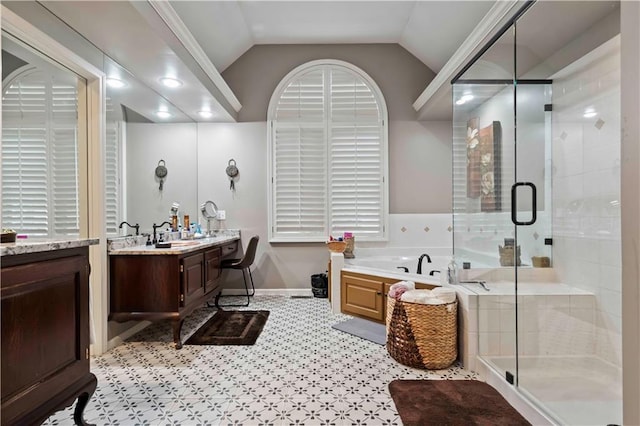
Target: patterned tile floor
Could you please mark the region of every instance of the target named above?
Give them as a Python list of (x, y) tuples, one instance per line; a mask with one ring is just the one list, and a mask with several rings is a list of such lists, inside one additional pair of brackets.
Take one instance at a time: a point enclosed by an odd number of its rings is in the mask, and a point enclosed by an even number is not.
[[(331, 325), (351, 317), (331, 314), (327, 299), (310, 298), (304, 299), (281, 296), (255, 296), (248, 310), (270, 310), (270, 316), (256, 344), (251, 346), (185, 346), (180, 350), (174, 350), (170, 323), (166, 322), (155, 323), (131, 338), (124, 344), (92, 359), (91, 370), (98, 378), (98, 386), (85, 411), (85, 420), (98, 425), (387, 425), (401, 425), (400, 419), (388, 391), (388, 383), (395, 379), (465, 379), (476, 378), (474, 374), (455, 366), (440, 371), (425, 371), (402, 366), (388, 356), (385, 347), (333, 329)], [(214, 313), (215, 309), (201, 308), (188, 317), (183, 328), (183, 342)], [(44, 425), (72, 425), (73, 406), (50, 417)]]

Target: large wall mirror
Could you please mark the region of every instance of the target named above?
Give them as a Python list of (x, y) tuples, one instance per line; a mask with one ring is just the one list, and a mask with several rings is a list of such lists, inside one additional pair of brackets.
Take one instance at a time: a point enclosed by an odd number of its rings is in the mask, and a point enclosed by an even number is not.
[[(180, 203), (180, 212), (198, 216), (197, 189), (196, 123), (175, 105), (115, 61), (88, 37), (76, 28), (77, 19), (82, 19), (77, 2), (8, 2), (2, 5), (21, 16), (45, 28), (53, 38), (94, 66), (102, 70), (108, 78), (106, 88), (106, 100), (105, 205), (106, 233), (108, 237), (136, 233), (132, 228), (118, 226), (124, 221), (139, 225), (140, 232), (151, 232), (153, 222), (158, 224), (168, 219), (172, 203)], [(163, 190), (159, 189), (159, 181), (154, 172), (160, 160), (164, 160), (168, 173), (163, 182)], [(68, 165), (59, 163), (48, 166), (48, 173), (73, 174)], [(12, 60), (3, 52), (3, 76), (12, 64), (21, 62)], [(26, 204), (20, 204), (17, 209), (21, 211), (32, 208)], [(66, 16), (72, 20), (66, 23), (60, 16)], [(44, 216), (54, 212), (48, 209)], [(3, 218), (7, 217), (3, 206)], [(159, 75), (166, 70), (158, 70)], [(8, 207), (13, 203), (2, 204)], [(34, 232), (30, 229), (21, 232)], [(3, 202), (5, 192), (3, 183)]]
[[(106, 208), (107, 234), (111, 236), (133, 234), (133, 229), (125, 225), (118, 227), (124, 220), (133, 225), (139, 224), (141, 232), (150, 232), (154, 223), (159, 224), (169, 219), (171, 206), (175, 203), (180, 204), (180, 214), (191, 214), (195, 219), (198, 211), (197, 190), (196, 123), (159, 94), (140, 82), (130, 73), (105, 54), (103, 69), (107, 77), (107, 93)], [(168, 172), (161, 183), (155, 172), (160, 163)]]
[(79, 106), (84, 104), (78, 97), (86, 81), (71, 71), (41, 54), (3, 31), (2, 39), (2, 227), (30, 237), (51, 238), (80, 235), (84, 220), (81, 215), (79, 165), (83, 149), (81, 145), (87, 136), (78, 133), (85, 127), (78, 124), (84, 116)]

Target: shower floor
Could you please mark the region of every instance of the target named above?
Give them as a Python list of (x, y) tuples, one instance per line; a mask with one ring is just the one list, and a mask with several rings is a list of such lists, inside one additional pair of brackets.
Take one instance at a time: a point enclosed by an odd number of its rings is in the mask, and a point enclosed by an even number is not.
[[(591, 425), (622, 424), (622, 387), (621, 370), (596, 357), (586, 356), (582, 357), (569, 356), (565, 357), (521, 357), (519, 361), (519, 373), (518, 384), (519, 390), (556, 419), (559, 424), (576, 425)], [(486, 357), (485, 360), (502, 373), (507, 370), (514, 374), (515, 359), (511, 357)]]

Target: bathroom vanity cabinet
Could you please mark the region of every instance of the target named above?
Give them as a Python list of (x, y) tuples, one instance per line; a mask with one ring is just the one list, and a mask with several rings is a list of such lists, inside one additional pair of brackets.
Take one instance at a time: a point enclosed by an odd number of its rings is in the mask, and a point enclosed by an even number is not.
[[(97, 385), (96, 377), (90, 371), (89, 348), (89, 266), (87, 246), (59, 249), (60, 242), (56, 242), (50, 250), (8, 256), (3, 252), (1, 274), (1, 338), (2, 342), (1, 365), (1, 424), (6, 425), (22, 425), (41, 424), (53, 413), (70, 405), (77, 399), (74, 417), (76, 424), (84, 424), (83, 412)], [(13, 250), (20, 246), (4, 247)]]
[[(384, 323), (386, 317), (387, 295), (391, 285), (402, 280), (345, 271), (341, 271), (341, 311), (346, 314), (357, 316), (378, 322)], [(421, 283), (416, 283), (416, 288), (425, 289), (430, 289), (435, 286)]]
[(110, 320), (121, 322), (133, 320), (171, 320), (173, 324), (173, 338), (177, 349), (182, 348), (181, 330), (184, 320), (187, 316), (221, 291), (221, 259), (237, 252), (238, 240), (226, 242), (188, 246), (166, 250), (150, 248), (137, 251), (116, 250), (110, 254)]

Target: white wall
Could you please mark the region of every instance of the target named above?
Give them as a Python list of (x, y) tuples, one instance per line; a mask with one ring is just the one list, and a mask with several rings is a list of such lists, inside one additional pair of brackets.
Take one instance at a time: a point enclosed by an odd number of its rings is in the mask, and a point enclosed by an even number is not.
[[(220, 210), (225, 210), (227, 219), (216, 224), (221, 227), (241, 230), (244, 245), (252, 235), (260, 235), (260, 243), (258, 247), (254, 277), (257, 288), (309, 288), (309, 275), (325, 271), (329, 257), (325, 244), (311, 243), (307, 244), (289, 243), (269, 244), (267, 237), (268, 232), (267, 129), (266, 122), (238, 123), (198, 124), (197, 139), (197, 149), (198, 199), (200, 204), (209, 199), (214, 201)], [(390, 223), (390, 243), (362, 244), (356, 240), (356, 256), (358, 247), (442, 247), (451, 247), (450, 214), (393, 214)], [(404, 122), (395, 126), (399, 133), (413, 135), (413, 141), (423, 141), (413, 145), (411, 150), (402, 154), (406, 157), (413, 155), (419, 158), (427, 158), (433, 146), (442, 142), (426, 130), (429, 126), (416, 126), (410, 122), (402, 129)], [(235, 183), (235, 191), (231, 191), (225, 170), (231, 157), (235, 160), (240, 173)], [(227, 278), (227, 286), (240, 286), (242, 275), (231, 272)], [(399, 180), (403, 178), (404, 168), (399, 165), (390, 174)], [(437, 130), (446, 133), (447, 123), (437, 123)], [(416, 165), (412, 178), (419, 179), (421, 171)], [(426, 192), (415, 196), (428, 196)]]
[(623, 90), (621, 94), (622, 112), (622, 181), (621, 185), (622, 205), (622, 245), (623, 265), (622, 269), (623, 349), (623, 424), (640, 425), (640, 273), (638, 265), (640, 265), (640, 224), (638, 219), (640, 215), (640, 120), (640, 84), (638, 80), (640, 73), (640, 2), (624, 1), (621, 5), (621, 81)]
[[(140, 223), (140, 232), (151, 232), (153, 223), (159, 224), (170, 219), (170, 209), (173, 202), (179, 202), (181, 215), (185, 213), (195, 217), (199, 211), (198, 205), (198, 178), (196, 168), (197, 156), (197, 128), (195, 123), (179, 124), (162, 124), (128, 123), (126, 133), (126, 191), (127, 209), (124, 220), (132, 224)], [(163, 191), (159, 190), (159, 181), (155, 174), (155, 170), (161, 158), (165, 161), (168, 172), (163, 185)]]

